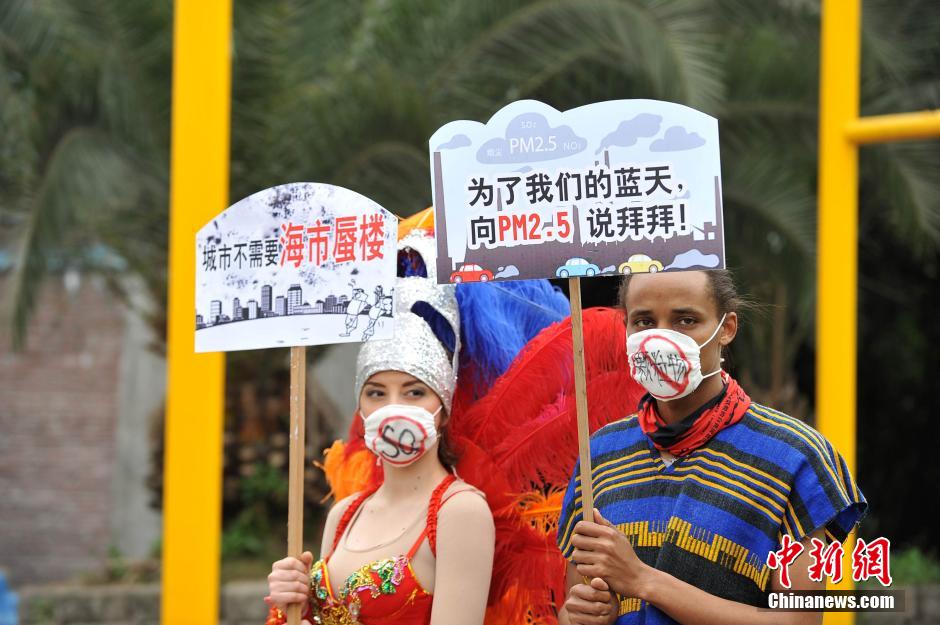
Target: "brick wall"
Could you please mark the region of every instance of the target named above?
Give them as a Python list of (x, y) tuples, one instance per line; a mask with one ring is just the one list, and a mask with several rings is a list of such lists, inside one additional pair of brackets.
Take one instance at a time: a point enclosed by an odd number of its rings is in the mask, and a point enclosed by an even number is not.
[(0, 347), (0, 566), (8, 571), (12, 584), (63, 579), (100, 567), (111, 540), (110, 510), (115, 449), (116, 399), (119, 362), (125, 322), (122, 310), (101, 283), (84, 278), (71, 294), (64, 289), (62, 280), (50, 279), (41, 292), (24, 352), (12, 353), (7, 336)]

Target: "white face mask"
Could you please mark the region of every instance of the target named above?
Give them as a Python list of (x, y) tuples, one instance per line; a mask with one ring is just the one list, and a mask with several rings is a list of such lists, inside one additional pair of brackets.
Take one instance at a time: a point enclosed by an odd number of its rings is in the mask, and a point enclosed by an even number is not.
[(670, 401), (684, 397), (695, 391), (704, 379), (720, 372), (721, 367), (703, 376), (701, 369), (700, 350), (715, 337), (724, 323), (724, 315), (712, 335), (700, 346), (690, 337), (682, 333), (669, 329), (650, 329), (627, 335), (627, 351), (631, 376), (655, 398), (662, 401)]
[(390, 404), (377, 409), (364, 419), (364, 438), (366, 447), (386, 462), (398, 466), (406, 466), (418, 460), (437, 441), (438, 435), (435, 425), (435, 416), (441, 411), (441, 406), (433, 414), (419, 406)]

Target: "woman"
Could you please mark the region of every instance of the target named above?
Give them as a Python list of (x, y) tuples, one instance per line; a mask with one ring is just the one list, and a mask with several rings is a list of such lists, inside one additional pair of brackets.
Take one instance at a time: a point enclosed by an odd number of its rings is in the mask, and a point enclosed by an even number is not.
[(325, 624), (360, 622), (366, 625), (401, 623), (483, 623), (502, 624), (549, 612), (551, 598), (545, 590), (551, 572), (537, 563), (546, 558), (545, 539), (526, 524), (504, 469), (492, 462), (492, 446), (485, 443), (487, 428), (467, 419), (467, 410), (505, 369), (525, 343), (546, 326), (567, 315), (567, 300), (545, 281), (523, 281), (499, 285), (437, 286), (432, 209), (400, 222), (395, 340), (363, 343), (358, 361), (356, 383), (360, 406), (346, 443), (334, 442), (322, 466), (339, 501), (328, 515), (321, 547), (322, 560), (312, 565), (309, 552), (300, 559), (287, 558), (274, 564), (270, 580), (271, 623), (283, 622), (283, 608), (291, 602), (309, 603), (307, 617)]
[(265, 600), (282, 612), (291, 602), (307, 605), (305, 620), (326, 625), (358, 622), (368, 625), (417, 623), (479, 625), (483, 620), (491, 576), (494, 545), (494, 524), (490, 509), (479, 491), (458, 479), (451, 471), (454, 460), (447, 447), (448, 418), (455, 389), (459, 322), (453, 291), (437, 287), (423, 279), (399, 280), (396, 339), (363, 343), (358, 360), (356, 385), (366, 444), (382, 467), (385, 477), (377, 489), (363, 491), (339, 501), (328, 513), (321, 546), (322, 559), (313, 564), (311, 552), (276, 562), (269, 577), (270, 595)]
[[(843, 541), (864, 514), (867, 505), (840, 455), (819, 433), (801, 421), (755, 403), (721, 367), (721, 352), (736, 336), (738, 298), (729, 273), (720, 271), (627, 275), (619, 295), (627, 326), (627, 352), (632, 377), (647, 390), (636, 413), (602, 428), (591, 437), (591, 451), (595, 509), (590, 520), (581, 520), (580, 487), (575, 476), (568, 486), (559, 523), (558, 544), (567, 560), (567, 596), (559, 622), (578, 624), (632, 623), (702, 625), (821, 624), (822, 613), (764, 611), (770, 590), (824, 590), (826, 581), (812, 581), (809, 576), (810, 552), (816, 546)], [(767, 556), (792, 540), (803, 545), (802, 553), (788, 566), (788, 581), (783, 567), (769, 568)]]

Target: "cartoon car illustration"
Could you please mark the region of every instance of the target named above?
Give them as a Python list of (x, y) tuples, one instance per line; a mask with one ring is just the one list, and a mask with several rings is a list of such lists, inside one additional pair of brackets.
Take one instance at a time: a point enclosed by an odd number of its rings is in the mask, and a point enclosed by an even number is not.
[(572, 258), (567, 260), (565, 264), (560, 267), (556, 270), (556, 277), (565, 278), (579, 276), (593, 276), (601, 272), (600, 268), (597, 265), (590, 263), (584, 258)]
[(631, 255), (628, 260), (619, 266), (619, 271), (621, 274), (642, 273), (655, 273), (663, 270), (663, 266), (660, 261), (652, 259), (649, 256), (642, 254)]
[(484, 269), (480, 266), (475, 264), (464, 264), (456, 271), (451, 274), (450, 278), (450, 282), (454, 283), (469, 282), (477, 282), (475, 281), (485, 282), (493, 279), (494, 275), (491, 271)]

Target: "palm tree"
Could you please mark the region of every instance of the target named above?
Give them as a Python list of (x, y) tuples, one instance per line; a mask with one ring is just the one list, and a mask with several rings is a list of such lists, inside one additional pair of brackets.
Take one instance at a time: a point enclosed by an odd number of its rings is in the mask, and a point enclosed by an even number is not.
[(0, 117), (3, 121), (0, 154), (0, 248), (12, 257), (12, 273), (5, 282), (4, 311), (16, 345), (22, 344), (29, 315), (33, 309), (43, 276), (70, 268), (96, 270), (112, 277), (129, 271), (143, 278), (159, 301), (163, 300), (162, 276), (165, 271), (170, 37), (169, 5), (135, 0), (129, 2), (37, 3), (26, 0), (4, 0), (0, 5)]

